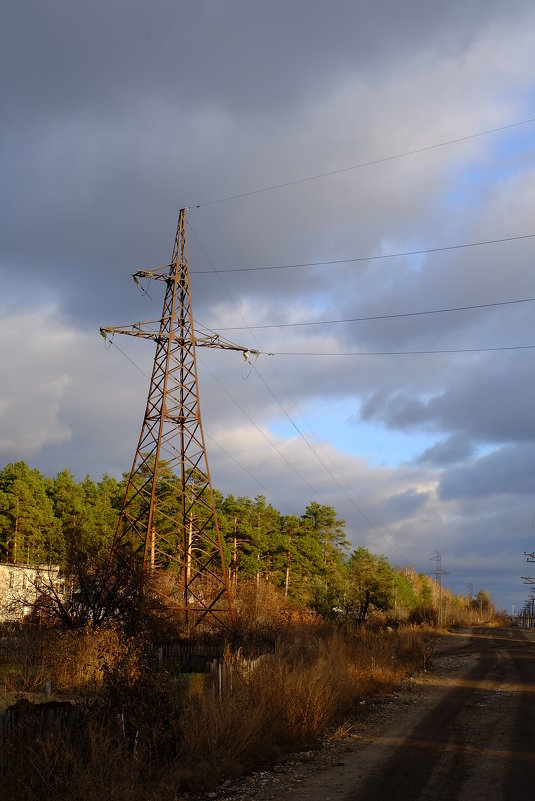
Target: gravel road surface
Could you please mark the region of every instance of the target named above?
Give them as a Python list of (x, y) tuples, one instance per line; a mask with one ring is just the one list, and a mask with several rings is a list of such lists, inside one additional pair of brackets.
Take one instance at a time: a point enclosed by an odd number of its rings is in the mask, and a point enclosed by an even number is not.
[(210, 796), (231, 801), (245, 798), (260, 801), (388, 801), (532, 801), (535, 797), (535, 633), (514, 628), (476, 629), (458, 631), (440, 638), (431, 672), (405, 683), (394, 695), (370, 703), (344, 737), (329, 742), (319, 751), (310, 752), (268, 771), (261, 771)]

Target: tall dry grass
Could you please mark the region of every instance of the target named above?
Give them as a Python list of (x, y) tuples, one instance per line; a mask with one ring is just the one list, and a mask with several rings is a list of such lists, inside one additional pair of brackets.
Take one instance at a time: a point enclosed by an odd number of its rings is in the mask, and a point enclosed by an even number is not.
[(51, 630), (23, 626), (16, 635), (5, 639), (9, 641), (0, 654), (0, 713), (9, 702), (23, 696), (39, 702), (43, 699), (45, 685), (48, 681), (54, 692), (85, 695), (92, 692), (97, 692), (102, 685), (106, 670), (117, 663), (125, 649), (124, 639), (119, 629), (112, 627), (95, 630), (90, 629), (73, 631)]
[[(206, 675), (178, 676), (147, 663), (142, 643), (131, 640), (121, 643), (116, 632), (108, 633), (106, 662), (102, 662), (102, 645), (107, 643), (103, 633), (100, 656), (88, 642), (88, 659), (79, 657), (83, 670), (69, 669), (79, 692), (81, 680), (90, 678), (93, 686), (100, 681), (98, 697), (79, 706), (77, 716), (52, 730), (41, 733), (36, 723), (22, 722), (0, 745), (0, 798), (4, 801), (76, 801), (172, 799), (184, 789), (195, 790), (216, 785), (222, 779), (235, 777), (279, 757), (282, 753), (314, 745), (321, 737), (361, 711), (360, 701), (388, 690), (405, 676), (426, 667), (431, 653), (430, 635), (419, 627), (379, 632), (362, 629), (349, 634), (336, 630), (311, 631), (305, 628), (279, 639), (273, 652), (256, 659), (246, 659), (242, 652), (226, 648), (219, 682)], [(58, 653), (82, 643), (83, 637), (72, 640), (68, 635), (60, 648), (57, 640), (43, 654)], [(67, 661), (57, 669), (56, 680), (67, 682)]]

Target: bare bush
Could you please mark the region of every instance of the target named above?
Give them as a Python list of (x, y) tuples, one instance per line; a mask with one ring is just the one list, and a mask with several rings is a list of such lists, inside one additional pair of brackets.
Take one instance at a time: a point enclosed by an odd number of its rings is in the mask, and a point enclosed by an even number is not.
[(359, 712), (361, 699), (386, 690), (408, 673), (425, 667), (430, 653), (429, 635), (418, 627), (377, 632), (362, 628), (352, 633), (323, 628), (319, 633), (305, 628), (278, 639), (273, 653), (245, 658), (242, 651), (226, 649), (222, 664), (223, 682), (214, 682), (208, 674), (189, 677), (165, 671), (150, 661), (143, 638), (121, 637), (116, 629), (102, 630), (93, 644), (89, 633), (68, 632), (63, 639), (51, 631), (41, 648), (46, 666), (57, 660), (65, 662), (55, 677), (66, 689), (69, 679), (76, 688), (101, 685), (95, 700), (83, 703), (75, 724), (25, 740), (23, 735), (0, 747), (0, 797), (6, 801), (60, 801), (66, 798), (82, 801), (100, 798), (135, 801), (170, 795), (178, 789), (199, 790), (273, 760), (285, 752), (314, 745), (320, 737)]

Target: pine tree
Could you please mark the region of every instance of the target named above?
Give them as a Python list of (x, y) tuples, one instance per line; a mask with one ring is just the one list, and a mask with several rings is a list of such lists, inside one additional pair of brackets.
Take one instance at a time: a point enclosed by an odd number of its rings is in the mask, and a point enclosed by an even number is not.
[(23, 462), (9, 463), (0, 473), (0, 546), (3, 559), (13, 563), (45, 564), (59, 561), (64, 557), (64, 543), (60, 522), (55, 515), (53, 506), (46, 493), (45, 479), (37, 469), (32, 470)]

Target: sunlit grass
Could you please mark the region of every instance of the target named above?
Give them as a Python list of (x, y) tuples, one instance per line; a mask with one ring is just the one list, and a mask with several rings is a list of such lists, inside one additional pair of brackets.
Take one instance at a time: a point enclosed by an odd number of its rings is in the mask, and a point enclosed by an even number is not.
[[(62, 635), (56, 632), (39, 633), (40, 644), (22, 670), (49, 676), (64, 695), (91, 697), (81, 705), (82, 714), (74, 727), (68, 725), (42, 735), (33, 727), (18, 729), (7, 747), (0, 748), (0, 796), (3, 801), (38, 801), (110, 799), (117, 801), (172, 797), (177, 788), (198, 790), (244, 773), (294, 750), (314, 746), (325, 733), (336, 730), (360, 711), (362, 701), (389, 690), (408, 675), (427, 667), (431, 654), (431, 634), (417, 627), (381, 632), (362, 629), (352, 632), (307, 627), (289, 632), (277, 643), (273, 652), (254, 662), (227, 647), (223, 660), (221, 686), (207, 674), (180, 676), (147, 661), (142, 641), (121, 642), (115, 630)], [(25, 693), (21, 676), (10, 687), (11, 698)]]

